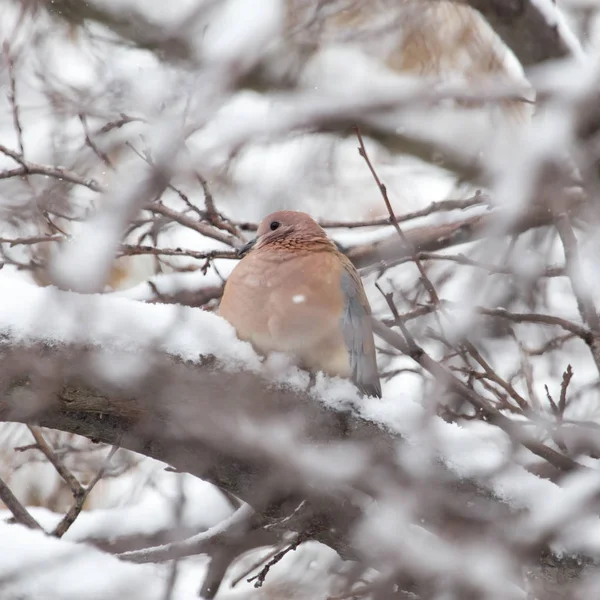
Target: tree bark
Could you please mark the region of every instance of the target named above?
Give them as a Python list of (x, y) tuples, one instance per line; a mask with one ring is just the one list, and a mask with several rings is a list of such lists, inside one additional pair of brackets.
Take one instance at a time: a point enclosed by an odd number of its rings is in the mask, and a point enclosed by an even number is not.
[[(482, 15), (506, 45), (516, 56), (524, 68), (535, 65), (548, 60), (564, 58), (572, 55), (573, 49), (555, 22), (551, 22), (538, 3), (530, 0), (453, 0), (467, 4)], [(556, 11), (556, 6), (551, 7)]]
[[(144, 357), (147, 375), (117, 382), (99, 367), (109, 360), (132, 360), (131, 355), (90, 347), (13, 344), (6, 338), (0, 357), (0, 420), (40, 425), (85, 436), (95, 441), (114, 444), (156, 459), (208, 481), (249, 503), (273, 532), (296, 530), (335, 549), (344, 559), (364, 559), (364, 550), (354, 536), (356, 526), (363, 514), (365, 493), (378, 500), (373, 478), (400, 489), (424, 485), (401, 468), (396, 459), (400, 437), (359, 416), (350, 406), (346, 411), (335, 410), (313, 396), (286, 386), (276, 385), (251, 372), (233, 372), (207, 357), (198, 364), (183, 362), (155, 352)], [(469, 515), (441, 514), (438, 507), (429, 513), (423, 509), (429, 527), (442, 535), (461, 540), (461, 529), (481, 528), (481, 511), (500, 516), (505, 527), (523, 512), (508, 507), (476, 483), (456, 477), (440, 464), (432, 470), (432, 480), (422, 491), (425, 500), (440, 491), (450, 495), (453, 504), (477, 507), (471, 523)], [(554, 594), (553, 598), (570, 598), (581, 574), (592, 570), (592, 560), (559, 559), (545, 551), (528, 559), (534, 588)], [(344, 462), (360, 456), (362, 463), (339, 477), (320, 472), (318, 460), (338, 451)]]

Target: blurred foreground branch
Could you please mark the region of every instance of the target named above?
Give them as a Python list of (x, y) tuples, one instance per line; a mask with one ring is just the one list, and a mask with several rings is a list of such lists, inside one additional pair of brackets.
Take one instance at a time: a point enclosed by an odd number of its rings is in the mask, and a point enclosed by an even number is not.
[(481, 14), (504, 42), (512, 51), (525, 68), (547, 60), (569, 57), (574, 51), (573, 42), (567, 37), (567, 33), (557, 23), (559, 16), (554, 2), (538, 2), (531, 0), (517, 0), (513, 1), (499, 0), (458, 0), (459, 2), (467, 4)]
[[(499, 208), (486, 213), (436, 226), (417, 227), (404, 231), (410, 247), (395, 233), (380, 241), (351, 248), (346, 252), (356, 266), (361, 268), (383, 262), (401, 261), (410, 256), (415, 248), (419, 252), (434, 251), (466, 243), (494, 235), (517, 235), (530, 229), (553, 225), (555, 217), (548, 207), (548, 199), (540, 198), (539, 202), (532, 203), (522, 214), (511, 215), (508, 211)], [(576, 214), (585, 202), (586, 194), (583, 189), (574, 187), (561, 190), (553, 190), (553, 194), (561, 198), (565, 211), (569, 214)]]
[[(226, 528), (228, 538), (207, 536), (155, 552), (155, 560), (173, 559), (189, 548), (196, 552), (216, 550), (215, 565), (226, 565), (249, 546), (274, 543), (291, 530), (332, 547), (344, 558), (378, 566), (368, 540), (356, 535), (366, 517), (365, 509), (372, 501), (388, 508), (388, 496), (427, 493), (428, 503), (418, 502), (414, 519), (440, 539), (452, 540), (458, 549), (470, 529), (489, 526), (487, 519), (503, 511), (503, 528), (517, 536), (524, 514), (520, 508), (509, 507), (496, 500), (492, 490), (450, 472), (441, 462), (425, 463), (418, 474), (398, 461), (399, 435), (361, 416), (360, 405), (345, 404), (345, 410), (333, 409), (314, 396), (287, 386), (274, 385), (258, 374), (246, 371), (232, 372), (207, 356), (199, 364), (186, 363), (159, 352), (144, 356), (145, 377), (111, 378), (110, 370), (97, 368), (106, 361), (132, 362), (130, 354), (72, 345), (14, 344), (5, 342), (0, 359), (1, 384), (0, 419), (59, 429), (142, 453), (209, 481), (251, 505), (242, 528), (235, 527), (238, 542), (231, 539), (232, 530)], [(578, 463), (538, 442), (517, 423), (499, 416), (483, 397), (459, 382), (449, 371), (386, 327), (378, 325), (378, 334), (423, 365), (449, 393), (461, 394), (501, 426), (508, 423), (512, 437), (561, 471), (577, 469)], [(542, 573), (542, 583), (560, 578), (555, 571), (575, 569), (572, 560), (557, 561), (547, 550), (546, 538), (518, 536), (514, 541), (525, 562)], [(427, 573), (411, 573), (415, 591), (426, 586)], [(340, 469), (339, 456), (356, 457), (350, 468)], [(452, 501), (442, 510), (437, 504), (436, 488), (444, 502)], [(264, 436), (265, 428), (286, 433), (282, 436)], [(403, 565), (396, 565), (398, 581), (403, 581)], [(388, 484), (384, 491), (376, 483), (383, 478)], [(456, 523), (466, 532), (457, 536)], [(580, 572), (587, 561), (576, 566)], [(401, 503), (394, 510), (403, 511)]]

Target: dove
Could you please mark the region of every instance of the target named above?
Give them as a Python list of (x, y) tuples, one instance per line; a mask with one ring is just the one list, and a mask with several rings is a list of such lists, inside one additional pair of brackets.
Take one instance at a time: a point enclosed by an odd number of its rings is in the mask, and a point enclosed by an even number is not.
[(267, 216), (260, 224), (256, 237), (238, 251), (242, 257), (227, 280), (218, 313), (234, 327), (240, 339), (251, 343), (257, 352), (264, 355), (274, 352), (288, 353), (298, 366), (312, 373), (323, 372), (328, 375), (351, 379), (364, 395), (382, 397), (371, 320), (371, 309), (359, 274), (349, 259), (342, 253), (315, 220), (306, 213), (295, 211), (280, 211)]

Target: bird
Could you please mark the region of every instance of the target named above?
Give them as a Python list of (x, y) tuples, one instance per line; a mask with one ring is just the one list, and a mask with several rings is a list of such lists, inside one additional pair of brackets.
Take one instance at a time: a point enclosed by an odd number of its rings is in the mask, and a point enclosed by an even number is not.
[(381, 386), (377, 367), (370, 306), (360, 276), (351, 261), (342, 253), (320, 225), (307, 213), (286, 210), (272, 213), (263, 219), (258, 228), (257, 236), (238, 251), (241, 258), (226, 282), (218, 313), (233, 326), (241, 340), (250, 342), (259, 354), (266, 355), (272, 352), (288, 353), (298, 366), (314, 374), (321, 371), (328, 375), (351, 379), (362, 395), (381, 397)]

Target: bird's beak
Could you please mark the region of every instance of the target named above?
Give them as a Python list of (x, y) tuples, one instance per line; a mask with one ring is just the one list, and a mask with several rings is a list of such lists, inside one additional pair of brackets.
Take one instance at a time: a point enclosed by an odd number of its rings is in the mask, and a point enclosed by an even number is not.
[(241, 258), (245, 256), (253, 247), (256, 243), (258, 238), (254, 238), (238, 249), (237, 252), (238, 257)]

